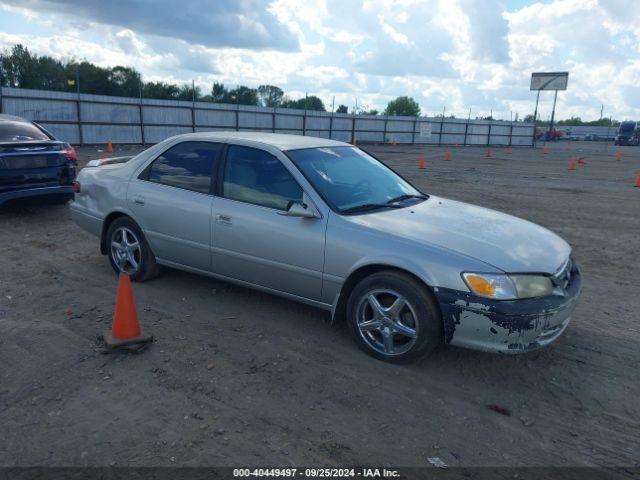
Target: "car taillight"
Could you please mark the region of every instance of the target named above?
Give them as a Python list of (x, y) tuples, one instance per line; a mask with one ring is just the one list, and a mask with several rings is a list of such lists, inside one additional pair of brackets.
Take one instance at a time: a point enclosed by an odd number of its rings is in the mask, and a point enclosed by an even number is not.
[(62, 151), (65, 155), (67, 159), (71, 159), (76, 160), (77, 158), (77, 154), (75, 150), (72, 146), (68, 145), (62, 149)]
[(77, 194), (79, 194), (81, 191), (81, 186), (80, 182), (76, 181), (74, 181), (72, 185), (73, 187), (73, 192)]

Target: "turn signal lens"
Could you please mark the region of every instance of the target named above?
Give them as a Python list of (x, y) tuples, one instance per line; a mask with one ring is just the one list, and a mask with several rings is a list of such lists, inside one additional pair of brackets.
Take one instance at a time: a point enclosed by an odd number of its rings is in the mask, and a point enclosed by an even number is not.
[(73, 187), (73, 192), (77, 194), (79, 194), (81, 191), (81, 185), (78, 181), (74, 181), (72, 185)]
[(471, 291), (479, 296), (502, 300), (514, 299), (518, 298), (517, 292), (513, 282), (507, 275), (501, 274), (477, 273), (468, 272), (462, 274), (463, 279)]
[(492, 282), (478, 275), (473, 274), (469, 274), (465, 277), (470, 287), (474, 292), (484, 295), (491, 296), (495, 294), (495, 287)]

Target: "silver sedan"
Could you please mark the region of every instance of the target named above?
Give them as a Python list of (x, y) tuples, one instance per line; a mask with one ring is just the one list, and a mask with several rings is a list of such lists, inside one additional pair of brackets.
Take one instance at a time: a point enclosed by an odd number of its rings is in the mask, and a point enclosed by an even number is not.
[(503, 213), (423, 193), (365, 151), (338, 141), (303, 136), (244, 132), (192, 133), (170, 138), (131, 158), (92, 162), (78, 174), (71, 211), (74, 222), (100, 238), (100, 247), (116, 272), (127, 272), (135, 282), (158, 276), (162, 267), (178, 268), (269, 292), (329, 310), (334, 320), (346, 320), (356, 343), (366, 352), (382, 360), (408, 362), (426, 354), (441, 343), (503, 353), (525, 352), (551, 343), (567, 328), (581, 290), (581, 276), (566, 242), (545, 228)]

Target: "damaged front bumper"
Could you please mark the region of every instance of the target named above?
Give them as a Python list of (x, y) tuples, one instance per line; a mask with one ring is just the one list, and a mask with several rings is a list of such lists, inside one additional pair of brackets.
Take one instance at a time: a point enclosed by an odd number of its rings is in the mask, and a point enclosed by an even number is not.
[(562, 294), (554, 294), (538, 298), (510, 300), (493, 300), (477, 296), (467, 292), (443, 288), (438, 288), (435, 293), (439, 301), (443, 317), (445, 337), (445, 342), (452, 345), (481, 350), (504, 353), (521, 353), (546, 346), (558, 338), (570, 322), (581, 291), (582, 281), (580, 270), (574, 264), (570, 283), (564, 287)]

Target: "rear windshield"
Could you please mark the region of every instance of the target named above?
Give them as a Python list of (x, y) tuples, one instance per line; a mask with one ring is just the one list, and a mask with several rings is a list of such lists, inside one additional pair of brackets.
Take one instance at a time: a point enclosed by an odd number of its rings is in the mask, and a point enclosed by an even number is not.
[(30, 141), (51, 140), (48, 136), (33, 124), (27, 122), (7, 121), (0, 121), (0, 142), (11, 142)]

